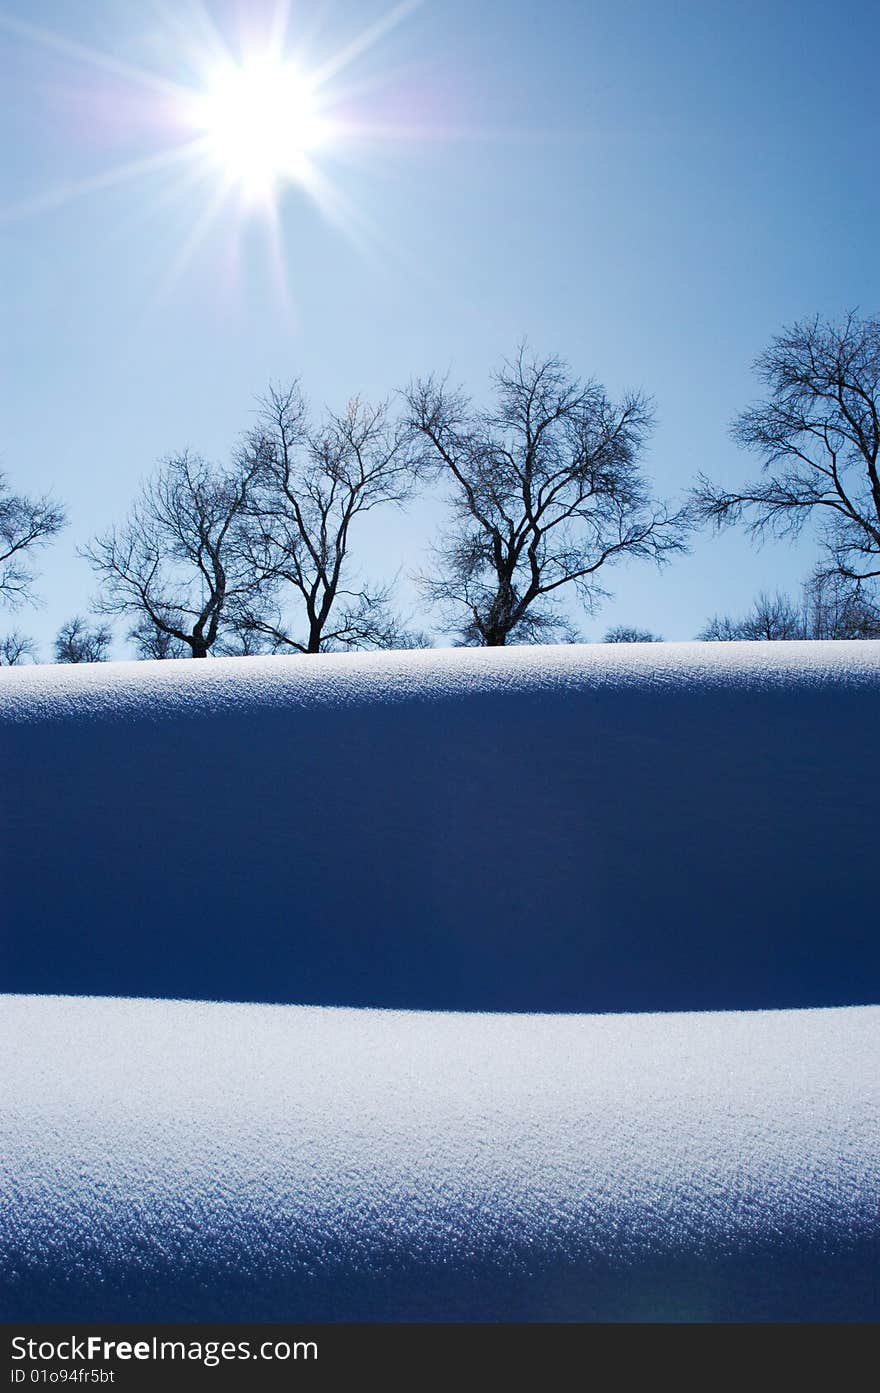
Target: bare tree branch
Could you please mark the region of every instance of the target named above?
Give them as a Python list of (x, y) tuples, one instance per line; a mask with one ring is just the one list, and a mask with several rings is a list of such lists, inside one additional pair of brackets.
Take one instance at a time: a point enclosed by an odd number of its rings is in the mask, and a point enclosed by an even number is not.
[(662, 642), (662, 636), (655, 634), (651, 631), (640, 629), (636, 627), (621, 625), (617, 625), (607, 630), (603, 638), (604, 643), (627, 643)]
[(143, 615), (129, 631), (127, 637), (134, 643), (139, 657), (143, 659), (164, 660), (182, 658), (187, 653), (187, 645), (181, 640), (154, 625), (147, 615)]
[[(318, 430), (313, 428), (297, 382), (286, 388), (272, 387), (261, 401), (261, 421), (249, 440), (251, 456), (259, 465), (247, 510), (246, 542), (251, 565), (273, 586), (273, 603), (269, 605), (264, 587), (261, 606), (240, 605), (237, 613), (239, 632), (261, 635), (274, 651), (313, 653), (329, 650), (412, 646), (424, 641), (424, 636), (411, 633), (390, 610), (390, 587), (347, 589), (352, 529), (357, 518), (382, 505), (403, 506), (415, 487), (417, 462), (409, 432), (391, 420), (387, 403), (372, 406), (355, 398), (342, 415), (329, 414)], [(286, 614), (291, 597), (298, 612), (298, 623)]]
[(0, 666), (8, 666), (21, 665), (28, 657), (33, 663), (38, 661), (36, 641), (18, 631), (13, 631), (0, 638)]
[(77, 663), (106, 661), (107, 651), (112, 641), (112, 631), (106, 626), (91, 627), (82, 616), (76, 616), (62, 626), (54, 642), (54, 658), (57, 663)]
[(853, 312), (839, 325), (815, 318), (786, 329), (756, 361), (757, 374), (770, 391), (765, 399), (743, 412), (732, 425), (733, 440), (761, 458), (762, 478), (730, 490), (700, 474), (691, 501), (695, 520), (722, 526), (743, 521), (752, 536), (797, 534), (811, 516), (821, 520), (825, 546), (834, 568), (844, 578), (863, 580), (880, 575), (880, 319), (861, 319)]
[(733, 640), (768, 641), (818, 639), (880, 639), (880, 606), (861, 585), (848, 580), (835, 571), (820, 567), (816, 568), (804, 587), (800, 604), (779, 591), (772, 595), (762, 592), (757, 596), (750, 612), (740, 619), (715, 615), (697, 636), (701, 640), (729, 641)]
[(653, 422), (651, 403), (634, 392), (615, 405), (596, 381), (580, 384), (558, 358), (534, 359), (522, 346), (494, 377), (495, 408), (476, 410), (461, 390), (451, 390), (446, 381), (429, 378), (412, 383), (405, 393), (411, 431), (423, 442), (422, 472), (429, 468), (449, 486), (450, 523), (435, 549), (433, 573), (421, 578), (422, 589), (463, 643), (491, 646), (575, 636), (557, 604), (560, 592), (572, 587), (588, 612), (606, 593), (596, 579), (601, 568), (626, 557), (651, 559), (660, 564), (685, 548), (687, 517), (652, 502), (638, 463)]
[(46, 496), (35, 499), (11, 493), (4, 473), (0, 470), (0, 602), (10, 608), (16, 608), (27, 602), (34, 603), (33, 586), (36, 577), (32, 562), (32, 553), (50, 541), (65, 527), (66, 519), (63, 509)]
[(221, 472), (198, 457), (185, 453), (169, 458), (141, 492), (124, 525), (99, 537), (83, 553), (101, 578), (100, 612), (132, 616), (135, 622), (132, 632), (141, 652), (160, 657), (188, 650), (193, 657), (205, 658), (224, 632), (227, 613), (244, 601), (253, 602), (263, 578), (254, 568), (243, 546), (239, 529), (248, 494), (260, 462), (242, 454), (229, 472)]

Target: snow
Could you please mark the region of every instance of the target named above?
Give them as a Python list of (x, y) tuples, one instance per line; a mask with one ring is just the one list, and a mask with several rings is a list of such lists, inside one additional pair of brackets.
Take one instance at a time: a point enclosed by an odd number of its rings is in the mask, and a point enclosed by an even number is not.
[(796, 641), (772, 643), (746, 642), (520, 646), (502, 649), (439, 649), (284, 657), (132, 662), (73, 665), (25, 665), (4, 670), (0, 687), (0, 716), (6, 721), (95, 717), (142, 718), (159, 709), (166, 714), (202, 716), (230, 709), (256, 710), (375, 705), (410, 701), (433, 702), (498, 694), (674, 688), (705, 691), (828, 686), (876, 690), (880, 679), (880, 641)]
[(10, 1267), (4, 1319), (305, 1319), (612, 1320), (845, 1319), (876, 1317), (876, 1205), (880, 1172), (879, 1008), (739, 1013), (578, 1016), (424, 1013), (109, 999), (9, 997), (0, 1012), (0, 1053), (17, 1064), (5, 1080), (0, 1141), (0, 1215)]
[(880, 954), (875, 892), (876, 769), (880, 763), (880, 642), (605, 645), (31, 668), (6, 670), (0, 682), (0, 766), (4, 773), (0, 865), (4, 910), (16, 932), (0, 969), (0, 990), (418, 1009), (616, 1011), (840, 1006), (880, 1002)]
[(880, 753), (880, 643), (648, 644), (5, 669), (0, 676), (0, 867), (4, 937), (0, 973), (0, 1318), (8, 1320), (877, 1320), (880, 937), (876, 932), (876, 779)]

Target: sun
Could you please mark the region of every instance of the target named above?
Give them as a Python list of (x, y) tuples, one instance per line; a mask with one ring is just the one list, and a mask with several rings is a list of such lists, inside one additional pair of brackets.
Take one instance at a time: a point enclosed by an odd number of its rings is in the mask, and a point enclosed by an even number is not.
[(319, 24), (296, 34), (291, 23), (292, 0), (261, 0), (260, 5), (242, 6), (233, 32), (216, 22), (205, 0), (150, 0), (159, 17), (150, 43), (157, 62), (141, 68), (121, 56), (72, 41), (67, 36), (7, 15), (0, 0), (0, 28), (70, 61), (72, 90), (83, 95), (84, 111), (119, 113), (119, 131), (143, 140), (132, 157), (10, 207), (0, 204), (0, 223), (56, 209), (77, 198), (126, 184), (151, 183), (156, 208), (180, 210), (181, 234), (157, 296), (170, 293), (214, 228), (225, 228), (229, 267), (236, 270), (245, 227), (263, 226), (272, 272), (286, 301), (289, 259), (284, 224), (288, 190), (301, 194), (291, 205), (309, 203), (326, 222), (371, 258), (379, 250), (380, 232), (345, 188), (354, 164), (368, 161), (397, 138), (410, 143), (414, 127), (410, 119), (375, 119), (389, 78), (379, 69), (342, 80), (342, 75), (423, 4), (425, 0), (392, 0), (391, 8), (346, 41), (328, 49)]
[(250, 58), (240, 64), (227, 63), (209, 75), (192, 109), (192, 123), (203, 135), (206, 154), (220, 169), (225, 179), (253, 195), (269, 195), (280, 182), (307, 178), (310, 155), (327, 140), (328, 129), (319, 112), (315, 91), (307, 76), (292, 63), (274, 57)]

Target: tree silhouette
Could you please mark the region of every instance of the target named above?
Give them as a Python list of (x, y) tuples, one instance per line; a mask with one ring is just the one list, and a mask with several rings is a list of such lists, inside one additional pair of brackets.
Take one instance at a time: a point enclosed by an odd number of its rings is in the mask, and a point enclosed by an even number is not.
[(244, 451), (226, 473), (187, 452), (170, 458), (144, 487), (125, 523), (96, 539), (84, 553), (100, 577), (102, 590), (100, 612), (134, 618), (132, 634), (142, 654), (169, 656), (176, 644), (196, 658), (205, 658), (220, 640), (238, 606), (252, 602), (261, 581), (243, 547), (239, 530), (243, 512), (259, 463)]
[(755, 369), (769, 391), (765, 399), (743, 412), (732, 425), (733, 439), (760, 457), (763, 477), (731, 490), (700, 474), (692, 499), (695, 518), (721, 527), (744, 519), (750, 533), (759, 540), (766, 532), (796, 535), (810, 518), (819, 519), (831, 568), (846, 579), (861, 583), (880, 576), (880, 318), (861, 319), (853, 312), (839, 325), (816, 318), (784, 330), (757, 360)]
[(0, 470), (0, 602), (11, 608), (16, 608), (26, 602), (34, 602), (33, 589), (35, 575), (33, 564), (33, 553), (53, 539), (65, 525), (66, 519), (63, 509), (46, 496), (34, 498), (12, 493), (5, 474)]
[(112, 632), (107, 626), (92, 627), (82, 616), (76, 616), (62, 626), (54, 642), (54, 656), (57, 663), (65, 663), (100, 662), (106, 660), (108, 649), (112, 640)]
[[(245, 596), (235, 608), (239, 633), (261, 635), (274, 650), (311, 654), (329, 650), (420, 646), (424, 637), (410, 632), (391, 609), (391, 587), (352, 583), (350, 565), (352, 534), (359, 518), (384, 505), (401, 507), (411, 495), (416, 479), (410, 433), (391, 420), (387, 402), (373, 407), (355, 398), (342, 415), (329, 414), (319, 429), (312, 426), (297, 382), (284, 389), (272, 387), (261, 401), (260, 422), (251, 436), (251, 456), (259, 464), (247, 508), (246, 535), (252, 569), (265, 579), (258, 596)], [(297, 612), (287, 617), (291, 598)]]
[(422, 579), (423, 591), (464, 643), (491, 646), (575, 636), (557, 601), (563, 593), (574, 590), (587, 611), (605, 594), (596, 580), (605, 567), (624, 559), (648, 559), (661, 563), (684, 549), (687, 517), (653, 501), (639, 462), (653, 422), (650, 401), (640, 393), (629, 393), (615, 404), (597, 381), (578, 382), (559, 358), (532, 358), (524, 348), (494, 376), (495, 404), (490, 410), (476, 409), (465, 395), (432, 377), (412, 384), (405, 393), (411, 430), (423, 444), (422, 466), (446, 482), (452, 519), (436, 547), (434, 572)]

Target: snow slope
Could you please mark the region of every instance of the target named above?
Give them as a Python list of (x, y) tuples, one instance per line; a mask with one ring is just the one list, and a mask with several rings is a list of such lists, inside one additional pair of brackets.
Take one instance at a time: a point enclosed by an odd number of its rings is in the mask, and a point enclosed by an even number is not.
[(876, 770), (880, 764), (880, 644), (871, 643), (604, 646), (30, 668), (0, 672), (0, 1060), (0, 1319), (844, 1320), (880, 1318), (878, 1243), (880, 952), (876, 907)]
[(880, 1001), (880, 947), (876, 911), (876, 779), (880, 758), (880, 643), (614, 645), (24, 668), (0, 675), (0, 879), (8, 942), (0, 966), (0, 990), (406, 1008), (597, 1011), (769, 1008), (870, 1004)]
[(0, 1221), (5, 1251), (4, 1319), (547, 1320), (876, 1320), (880, 1255), (876, 1222), (880, 1159), (877, 1008), (774, 1012), (592, 1016), (418, 1013), (180, 1002), (10, 997), (0, 1009), (0, 1056), (19, 1065), (4, 1081), (0, 1143)]

